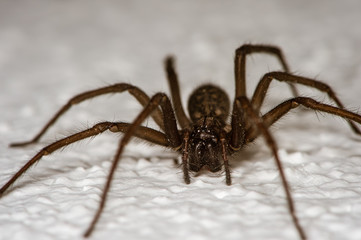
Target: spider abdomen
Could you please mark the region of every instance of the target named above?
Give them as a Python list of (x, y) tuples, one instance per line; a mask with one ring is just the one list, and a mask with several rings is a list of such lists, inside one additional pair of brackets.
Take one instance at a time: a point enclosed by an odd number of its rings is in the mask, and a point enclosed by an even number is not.
[(192, 93), (189, 99), (188, 104), (188, 110), (191, 118), (193, 122), (195, 122), (200, 119), (206, 117), (212, 117), (216, 118), (220, 120), (220, 122), (225, 122), (228, 116), (230, 107), (230, 103), (229, 99), (227, 95), (223, 90), (216, 86), (210, 84), (206, 84), (199, 87)]

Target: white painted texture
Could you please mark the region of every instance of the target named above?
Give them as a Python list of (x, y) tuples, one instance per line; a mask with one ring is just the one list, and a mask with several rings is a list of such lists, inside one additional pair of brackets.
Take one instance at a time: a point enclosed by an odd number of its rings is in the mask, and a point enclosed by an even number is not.
[[(8, 143), (29, 139), (35, 135), (52, 115), (72, 96), (78, 93), (117, 82), (127, 82), (139, 86), (150, 95), (158, 91), (168, 91), (162, 64), (165, 54), (177, 55), (177, 65), (184, 104), (191, 91), (199, 84), (209, 81), (220, 85), (233, 97), (234, 88), (233, 65), (234, 49), (244, 43), (261, 43), (278, 45), (283, 49), (292, 70), (307, 77), (316, 77), (331, 85), (348, 108), (357, 111), (361, 105), (359, 94), (361, 90), (361, 1), (355, 1), (178, 1), (0, 1), (0, 185), (4, 184), (27, 160), (48, 143), (104, 120), (131, 121), (142, 108), (127, 94), (102, 97), (73, 108), (42, 138), (41, 143), (24, 148), (8, 148)], [(224, 173), (206, 174), (192, 178), (192, 183), (186, 186), (182, 179), (182, 171), (173, 164), (171, 152), (138, 141), (129, 145), (116, 173), (104, 212), (91, 239), (187, 239), (191, 240), (228, 239), (298, 239), (288, 211), (278, 172), (269, 150), (260, 139), (232, 159), (233, 186), (225, 186)], [(361, 137), (354, 135), (344, 121), (329, 115), (297, 110), (278, 122), (272, 129), (292, 192), (300, 222), (310, 239), (361, 239)], [(26, 173), (0, 201), (0, 239), (81, 239), (97, 208), (102, 190), (120, 134), (105, 134), (92, 140), (76, 144), (43, 159)], [(270, 70), (279, 70), (279, 65), (272, 57), (257, 55), (249, 58), (247, 75), (249, 94), (262, 74)], [(291, 96), (286, 86), (273, 82), (263, 112)], [(323, 93), (300, 88), (300, 92), (321, 101), (330, 102)], [(155, 126), (150, 120), (147, 126)]]

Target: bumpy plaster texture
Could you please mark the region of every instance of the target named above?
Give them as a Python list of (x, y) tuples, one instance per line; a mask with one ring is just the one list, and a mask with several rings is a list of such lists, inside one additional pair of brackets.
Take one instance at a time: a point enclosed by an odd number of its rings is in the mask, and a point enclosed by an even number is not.
[[(104, 120), (132, 121), (141, 108), (137, 102), (126, 94), (99, 98), (75, 107), (61, 119), (38, 144), (24, 148), (8, 149), (9, 142), (29, 139), (36, 134), (56, 110), (72, 96), (83, 91), (118, 82), (127, 82), (139, 86), (150, 95), (158, 91), (168, 92), (162, 62), (165, 55), (176, 54), (184, 104), (193, 87), (208, 81), (220, 85), (233, 97), (234, 90), (233, 65), (234, 49), (243, 43), (257, 43), (274, 44), (282, 47), (293, 71), (299, 74), (320, 79), (332, 86), (349, 109), (357, 111), (361, 105), (359, 94), (361, 87), (361, 57), (360, 2), (354, 1), (237, 1), (180, 1), (37, 1), (4, 1), (0, 2), (0, 185), (4, 184), (27, 160), (46, 144)], [(261, 138), (231, 159), (233, 186), (226, 186), (223, 173), (194, 176), (190, 185), (183, 183), (181, 169), (177, 168), (172, 159), (176, 156), (170, 151), (138, 141), (133, 142), (129, 145), (116, 173), (106, 206), (92, 239), (297, 239), (297, 235), (288, 212), (284, 192), (271, 154)], [(272, 128), (292, 191), (301, 224), (311, 239), (361, 239), (360, 223), (361, 219), (361, 137), (355, 135), (343, 121), (336, 117), (301, 109), (282, 119)], [(102, 190), (120, 134), (105, 134), (92, 140), (75, 144), (43, 159), (24, 176), (0, 200), (0, 239), (80, 239), (96, 210)], [(277, 61), (267, 56), (256, 55), (249, 58), (247, 78), (249, 95), (262, 74), (279, 68)], [(287, 87), (275, 82), (271, 86), (263, 112), (291, 96)], [(329, 102), (325, 94), (300, 88), (303, 95)], [(151, 120), (145, 125), (154, 126)]]

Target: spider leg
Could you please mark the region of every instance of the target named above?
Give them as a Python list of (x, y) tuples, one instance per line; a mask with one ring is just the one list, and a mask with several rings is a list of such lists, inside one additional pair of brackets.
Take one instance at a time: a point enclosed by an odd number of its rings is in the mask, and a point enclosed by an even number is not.
[(244, 144), (245, 138), (245, 124), (244, 113), (243, 109), (238, 107), (237, 105), (237, 101), (233, 101), (233, 107), (231, 119), (231, 126), (229, 146), (233, 151), (237, 151), (241, 149), (241, 148)]
[(189, 130), (185, 130), (184, 133), (183, 137), (184, 145), (182, 152), (182, 163), (184, 176), (184, 180), (186, 184), (190, 184), (190, 179), (188, 166), (189, 148), (189, 140), (190, 134)]
[[(262, 117), (265, 127), (269, 127), (292, 109), (302, 105), (306, 107), (314, 110), (332, 114), (347, 119), (347, 120), (356, 122), (361, 124), (361, 115), (351, 112), (347, 110), (336, 107), (326, 104), (321, 103), (316, 101), (311, 98), (303, 97), (298, 97), (286, 101), (280, 104), (271, 110)], [(246, 131), (246, 136), (247, 142), (251, 142), (259, 135), (254, 127), (252, 127)]]
[[(101, 122), (88, 129), (64, 138), (53, 143), (45, 147), (24, 165), (0, 190), (0, 198), (4, 192), (24, 173), (35, 163), (39, 161), (43, 156), (48, 155), (55, 151), (73, 143), (90, 137), (95, 136), (107, 130), (114, 132), (126, 132), (130, 126), (130, 123), (114, 122)], [(136, 130), (134, 134), (135, 136), (154, 143), (165, 146), (169, 146), (169, 144), (166, 135), (158, 131), (145, 127), (141, 126)]]
[(106, 200), (108, 192), (110, 188), (111, 182), (124, 148), (137, 130), (141, 123), (156, 109), (160, 106), (164, 114), (164, 128), (170, 148), (178, 149), (182, 146), (181, 136), (180, 136), (177, 128), (177, 124), (171, 103), (168, 97), (163, 93), (156, 93), (151, 99), (148, 104), (143, 110), (135, 119), (129, 127), (119, 142), (119, 146), (114, 158), (101, 198), (101, 202), (100, 203), (97, 211), (89, 227), (85, 233), (83, 237), (89, 237), (95, 227), (96, 223), (97, 223), (105, 205)]
[(264, 123), (262, 118), (258, 116), (257, 112), (254, 110), (249, 100), (245, 97), (239, 97), (235, 100), (236, 104), (236, 107), (243, 110), (248, 118), (250, 118), (252, 123), (254, 124), (256, 129), (261, 132), (264, 138), (266, 143), (272, 152), (274, 156), (275, 161), (278, 168), (284, 189), (286, 194), (289, 211), (292, 217), (293, 222), (297, 230), (299, 235), (302, 240), (306, 239), (306, 236), (300, 224), (295, 210), (294, 203), (286, 177), (284, 172), (283, 167), (277, 152), (278, 148), (272, 136), (269, 132), (266, 125)]
[(178, 79), (174, 66), (174, 61), (173, 57), (170, 56), (166, 58), (165, 63), (165, 67), (167, 75), (168, 82), (170, 87), (174, 110), (180, 125), (182, 129), (189, 128), (190, 128), (191, 124), (191, 122), (184, 112), (184, 108), (183, 108), (180, 96), (180, 92), (179, 88)]
[[(41, 130), (33, 139), (29, 141), (10, 144), (11, 147), (15, 147), (24, 146), (33, 143), (37, 142), (44, 134), (48, 129), (50, 127), (56, 122), (58, 118), (62, 115), (70, 108), (74, 105), (80, 103), (84, 101), (101, 95), (113, 93), (121, 93), (127, 91), (132, 95), (144, 106), (149, 102), (149, 97), (140, 89), (136, 87), (129, 84), (124, 83), (115, 84), (110, 86), (89, 91), (80, 94), (72, 98), (57, 112)], [(162, 117), (162, 113), (160, 109), (156, 109), (152, 115), (153, 118), (160, 128), (164, 129)]]
[[(246, 91), (246, 56), (250, 54), (257, 53), (263, 53), (275, 55), (278, 59), (282, 66), (285, 72), (289, 72), (289, 68), (285, 60), (285, 58), (281, 50), (277, 47), (269, 45), (258, 45), (246, 44), (236, 49), (235, 58), (234, 60), (235, 72), (236, 90), (235, 97), (243, 96), (247, 96)], [(295, 97), (299, 95), (294, 85), (290, 84), (291, 91)]]
[(226, 175), (226, 183), (227, 185), (231, 185), (231, 176), (230, 172), (229, 163), (227, 156), (227, 147), (226, 132), (224, 131), (223, 130), (220, 134), (220, 140), (222, 148), (222, 158), (224, 163), (224, 167)]
[[(251, 101), (252, 105), (256, 112), (259, 112), (261, 106), (265, 97), (267, 91), (272, 80), (277, 80), (283, 82), (300, 84), (314, 88), (319, 90), (319, 91), (327, 93), (330, 99), (332, 99), (340, 109), (344, 109), (343, 105), (337, 97), (333, 90), (326, 84), (316, 80), (303, 77), (283, 72), (271, 72), (264, 75), (257, 86)], [(361, 133), (357, 126), (353, 122), (349, 120), (349, 124), (353, 131), (358, 134), (361, 134)]]

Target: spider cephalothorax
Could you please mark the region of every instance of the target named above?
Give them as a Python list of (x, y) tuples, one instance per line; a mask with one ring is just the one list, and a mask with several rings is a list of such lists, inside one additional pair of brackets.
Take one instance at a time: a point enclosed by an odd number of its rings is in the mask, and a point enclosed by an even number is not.
[[(22, 146), (37, 142), (47, 130), (66, 111), (72, 106), (83, 101), (103, 94), (127, 92), (133, 96), (143, 105), (143, 109), (132, 123), (118, 122), (101, 122), (90, 128), (57, 141), (43, 148), (18, 171), (10, 179), (0, 190), (0, 196), (25, 172), (35, 163), (39, 161), (42, 157), (77, 141), (97, 135), (108, 130), (112, 132), (121, 132), (125, 135), (119, 140), (119, 146), (114, 158), (101, 199), (99, 207), (89, 227), (84, 236), (90, 236), (103, 210), (112, 179), (124, 149), (130, 139), (134, 136), (153, 143), (176, 150), (181, 154), (184, 179), (185, 183), (190, 184), (189, 170), (197, 172), (205, 169), (214, 172), (221, 170), (223, 165), (227, 184), (231, 185), (231, 175), (227, 156), (242, 149), (244, 145), (255, 140), (259, 135), (263, 136), (274, 157), (285, 192), (289, 211), (293, 222), (301, 239), (306, 239), (306, 235), (297, 218), (292, 197), (280, 159), (277, 152), (277, 145), (268, 130), (270, 126), (292, 109), (300, 105), (318, 111), (329, 113), (347, 119), (354, 133), (361, 134), (354, 122), (361, 123), (361, 116), (357, 114), (346, 110), (329, 86), (319, 81), (291, 74), (280, 49), (274, 46), (256, 45), (243, 45), (236, 50), (235, 61), (235, 98), (230, 112), (230, 102), (226, 93), (218, 87), (208, 84), (197, 88), (192, 94), (188, 103), (190, 120), (185, 113), (181, 101), (177, 75), (175, 71), (172, 57), (168, 57), (165, 62), (165, 67), (171, 91), (172, 103), (165, 93), (157, 93), (151, 99), (139, 88), (129, 84), (121, 83), (83, 93), (76, 96), (69, 100), (31, 141), (12, 144), (13, 147)], [(245, 76), (246, 56), (253, 53), (262, 53), (271, 54), (277, 57), (283, 68), (284, 72), (271, 72), (264, 75), (259, 82), (251, 98), (247, 98)], [(290, 84), (294, 97), (276, 106), (264, 115), (260, 115), (260, 109), (272, 79)], [(294, 84), (299, 84), (314, 88), (326, 93), (337, 106), (327, 105), (305, 97), (298, 97)], [(162, 131), (158, 131), (141, 125), (150, 115)], [(179, 123), (181, 130), (177, 129)], [(230, 114), (230, 121), (227, 121)]]
[(203, 168), (212, 172), (216, 172), (221, 170), (222, 164), (220, 160), (222, 151), (221, 148), (219, 135), (222, 130), (219, 125), (217, 121), (212, 118), (214, 117), (205, 117), (199, 120), (193, 127), (189, 137), (189, 170), (197, 172)]

